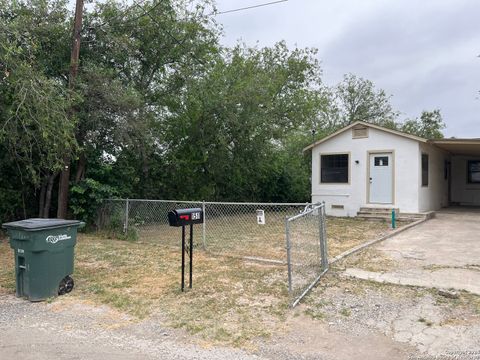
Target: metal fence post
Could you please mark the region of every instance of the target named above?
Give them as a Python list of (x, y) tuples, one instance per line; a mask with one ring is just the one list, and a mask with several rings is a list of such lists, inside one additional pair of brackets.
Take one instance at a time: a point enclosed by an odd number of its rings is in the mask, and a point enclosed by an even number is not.
[(321, 266), (324, 271), (328, 269), (328, 258), (327, 243), (326, 222), (326, 215), (325, 202), (322, 203), (322, 204), (320, 220), (322, 225), (322, 230), (320, 234), (321, 238), (320, 245), (321, 243)]
[(206, 210), (205, 201), (202, 201), (203, 218), (202, 231), (202, 241), (204, 250), (206, 250)]
[(128, 229), (129, 215), (129, 199), (126, 199), (125, 212), (124, 230), (124, 233), (127, 233)]
[(290, 235), (289, 220), (287, 216), (285, 219), (285, 224), (286, 242), (287, 258), (288, 278), (288, 290), (291, 295), (292, 292), (292, 276), (291, 255), (291, 248)]

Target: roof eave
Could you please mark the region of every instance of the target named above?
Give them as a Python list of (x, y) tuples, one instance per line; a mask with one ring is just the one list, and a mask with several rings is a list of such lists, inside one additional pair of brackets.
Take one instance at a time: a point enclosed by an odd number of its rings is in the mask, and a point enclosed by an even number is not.
[(425, 143), (429, 142), (429, 140), (418, 136), (405, 133), (396, 130), (390, 129), (377, 125), (368, 123), (361, 121), (357, 121), (329, 135), (328, 136), (317, 141), (304, 148), (303, 151), (304, 152), (311, 149), (320, 144), (338, 135), (343, 132), (348, 130), (353, 127), (360, 124), (382, 131), (387, 132), (399, 136), (411, 139), (420, 142)]

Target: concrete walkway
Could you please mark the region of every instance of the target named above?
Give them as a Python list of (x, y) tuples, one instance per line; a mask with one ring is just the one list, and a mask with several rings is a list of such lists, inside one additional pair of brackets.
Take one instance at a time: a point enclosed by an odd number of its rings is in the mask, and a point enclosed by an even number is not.
[(437, 213), (435, 218), (397, 235), (377, 245), (375, 249), (380, 250), (384, 256), (394, 261), (394, 268), (384, 269), (379, 273), (357, 268), (347, 268), (345, 274), (349, 276), (376, 281), (406, 285), (463, 290), (480, 295), (480, 212), (475, 210), (457, 209), (447, 209)]

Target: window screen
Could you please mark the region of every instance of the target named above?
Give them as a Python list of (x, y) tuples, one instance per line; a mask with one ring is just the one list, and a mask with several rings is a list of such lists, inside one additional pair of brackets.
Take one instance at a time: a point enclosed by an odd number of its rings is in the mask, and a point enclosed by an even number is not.
[(375, 157), (374, 160), (374, 166), (388, 166), (389, 160), (388, 156), (385, 157), (383, 156), (379, 157)]
[(422, 186), (428, 186), (429, 182), (429, 158), (428, 154), (422, 154), (422, 159), (421, 163), (422, 169)]
[(349, 154), (337, 154), (333, 155), (321, 155), (321, 183), (348, 183), (349, 173), (348, 175), (349, 159)]
[(480, 183), (480, 160), (469, 160), (467, 165), (468, 175), (468, 183)]

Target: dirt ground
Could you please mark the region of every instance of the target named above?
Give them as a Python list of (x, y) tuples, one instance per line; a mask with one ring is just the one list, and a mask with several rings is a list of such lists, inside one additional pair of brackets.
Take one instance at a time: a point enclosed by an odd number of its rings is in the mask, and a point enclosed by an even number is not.
[[(102, 359), (225, 359), (408, 359), (447, 356), (455, 351), (462, 355), (455, 359), (480, 359), (480, 298), (466, 293), (460, 293), (457, 299), (446, 298), (434, 291), (421, 288), (382, 284), (345, 277), (345, 268), (353, 264), (374, 270), (390, 266), (395, 267), (395, 262), (378, 255), (374, 250), (367, 250), (338, 263), (296, 309), (290, 310), (285, 267), (214, 256), (197, 250), (195, 254), (194, 289), (183, 294), (179, 290), (179, 254), (176, 249), (149, 242), (128, 242), (81, 235), (77, 245), (75, 278), (77, 287), (69, 295), (34, 304), (14, 297), (13, 256), (6, 240), (0, 242), (0, 358), (22, 355), (25, 359), (49, 359), (52, 354), (61, 359), (81, 358)], [(330, 224), (330, 239), (343, 233), (367, 235), (359, 229)], [(388, 230), (377, 223), (371, 226), (368, 240)]]
[(213, 343), (185, 329), (172, 328), (163, 314), (157, 313), (141, 320), (111, 307), (82, 300), (72, 294), (48, 302), (32, 303), (16, 298), (10, 294), (0, 294), (0, 358), (21, 357), (25, 359), (49, 359), (53, 357), (60, 359), (217, 359), (323, 359), (327, 360), (360, 359), (480, 359), (479, 327), (480, 299), (462, 293), (459, 299), (449, 299), (424, 289), (390, 285), (382, 285), (360, 280), (343, 279), (341, 272), (331, 272), (298, 308), (287, 311), (284, 319), (277, 324), (271, 324), (272, 332), (268, 337), (258, 336), (239, 346), (223, 345), (219, 342)]
[[(160, 313), (169, 327), (184, 329), (208, 342), (240, 346), (249, 345), (256, 337), (267, 338), (280, 327), (287, 316), (290, 300), (287, 287), (287, 269), (285, 265), (274, 266), (230, 257), (213, 255), (198, 248), (194, 249), (194, 291), (180, 292), (180, 252), (178, 247), (166, 246), (150, 239), (131, 242), (80, 234), (76, 247), (75, 270), (74, 278), (76, 285), (72, 296), (79, 300), (87, 300), (99, 304), (104, 304), (141, 319)], [(329, 252), (335, 254), (364, 241), (390, 231), (387, 223), (348, 219), (333, 219), (328, 219)], [(12, 251), (5, 239), (0, 245), (0, 289), (12, 293), (15, 289)], [(266, 241), (257, 241), (260, 253), (264, 254), (273, 243)], [(284, 230), (278, 232), (284, 239)], [(238, 232), (238, 236), (243, 236), (243, 232)], [(284, 259), (286, 250), (283, 246)]]

